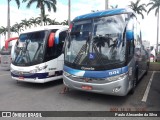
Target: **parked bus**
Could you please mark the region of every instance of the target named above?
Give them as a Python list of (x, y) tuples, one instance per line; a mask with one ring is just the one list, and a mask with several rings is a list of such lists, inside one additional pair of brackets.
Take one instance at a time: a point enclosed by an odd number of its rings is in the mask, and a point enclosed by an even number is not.
[(104, 11), (100, 11), (79, 16), (75, 18), (70, 26), (70, 31), (67, 37), (65, 44), (65, 51), (63, 80), (65, 85), (69, 88), (85, 91), (120, 96), (124, 96), (131, 92), (133, 93), (138, 81), (147, 71), (149, 66), (147, 57), (146, 52), (142, 44), (141, 32), (139, 23), (135, 14), (131, 9), (119, 8), (117, 9), (112, 9)]
[(9, 38), (9, 39), (5, 41), (5, 46), (3, 46), (0, 52), (1, 57), (1, 61), (0, 64), (1, 62), (1, 67), (6, 70), (9, 70), (10, 68), (12, 58), (11, 57), (11, 51), (12, 45), (9, 45), (11, 41), (19, 39), (17, 38), (19, 37), (15, 37), (13, 38)]
[(62, 52), (62, 50), (65, 38), (67, 34), (68, 28), (68, 26), (58, 25), (55, 25), (51, 26), (44, 26), (39, 28), (31, 29), (20, 34), (19, 38), (12, 50), (12, 54), (11, 73), (12, 78), (18, 81), (32, 82), (35, 83), (43, 83), (48, 82), (54, 80), (61, 79), (63, 71), (64, 55)]

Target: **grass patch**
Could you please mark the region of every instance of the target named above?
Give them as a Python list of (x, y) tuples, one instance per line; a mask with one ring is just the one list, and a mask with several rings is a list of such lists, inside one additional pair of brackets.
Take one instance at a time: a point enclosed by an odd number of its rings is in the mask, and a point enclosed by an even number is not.
[(150, 64), (160, 64), (160, 62), (150, 62)]

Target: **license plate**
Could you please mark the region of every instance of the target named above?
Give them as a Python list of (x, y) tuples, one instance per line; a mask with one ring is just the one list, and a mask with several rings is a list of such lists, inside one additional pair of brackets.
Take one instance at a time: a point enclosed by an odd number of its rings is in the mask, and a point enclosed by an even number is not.
[(19, 77), (20, 80), (24, 80), (24, 77)]
[(84, 85), (81, 87), (83, 90), (92, 90), (92, 86), (88, 86)]

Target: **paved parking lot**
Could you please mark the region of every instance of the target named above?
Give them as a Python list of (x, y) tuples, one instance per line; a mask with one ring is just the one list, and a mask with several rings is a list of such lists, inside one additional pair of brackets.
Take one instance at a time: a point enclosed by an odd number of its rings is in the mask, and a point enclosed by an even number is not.
[[(160, 86), (159, 88), (160, 82), (160, 72), (154, 72), (154, 75), (152, 71), (148, 72), (148, 75), (143, 77), (143, 78), (139, 83), (134, 94), (132, 95), (128, 95), (124, 97), (113, 96), (84, 92), (79, 91), (75, 90), (70, 90), (65, 94), (60, 94), (64, 86), (63, 85), (63, 81), (61, 80), (51, 82), (43, 84), (35, 84), (31, 83), (17, 82), (11, 79), (10, 73), (11, 72), (0, 69), (0, 111), (109, 111), (113, 109), (117, 109), (120, 111), (128, 110), (135, 111), (155, 111), (160, 110)], [(146, 90), (147, 89), (149, 88), (148, 92), (148, 94), (144, 97), (148, 98), (144, 101), (142, 100), (145, 94)], [(150, 86), (151, 87), (147, 87), (149, 84), (147, 83), (151, 83)], [(153, 78), (151, 82), (148, 82), (151, 80), (152, 76), (153, 76)], [(105, 118), (104, 119), (100, 119), (100, 120), (104, 120)]]

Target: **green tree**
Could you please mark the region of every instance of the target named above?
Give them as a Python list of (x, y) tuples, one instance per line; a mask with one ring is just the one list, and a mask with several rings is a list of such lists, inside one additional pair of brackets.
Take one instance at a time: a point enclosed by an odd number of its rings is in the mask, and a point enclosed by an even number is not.
[(27, 8), (30, 8), (31, 5), (35, 3), (37, 4), (36, 7), (37, 8), (39, 8), (41, 12), (41, 25), (43, 25), (43, 20), (45, 16), (45, 9), (46, 5), (49, 12), (53, 9), (54, 12), (56, 12), (56, 5), (57, 1), (55, 0), (23, 0), (23, 2), (29, 2), (27, 4)]
[(0, 29), (0, 34), (4, 35), (5, 37), (6, 40), (6, 34), (8, 30), (7, 27), (1, 26)]
[(18, 35), (19, 37), (19, 34), (22, 30), (23, 32), (23, 25), (16, 22), (16, 24), (15, 24), (11, 27), (11, 31), (14, 32), (16, 32)]
[[(8, 5), (7, 18), (7, 22), (8, 34), (8, 38), (10, 38), (10, 2), (13, 1), (13, 0), (7, 0)], [(18, 0), (14, 0), (15, 1), (19, 9), (20, 5), (20, 1)]]
[(68, 20), (63, 20), (65, 21), (61, 22), (62, 25), (68, 25)]
[(157, 42), (156, 49), (156, 53), (158, 53), (158, 47), (159, 33), (159, 12), (160, 4), (160, 0), (150, 0), (150, 1), (147, 5), (147, 6), (151, 6), (148, 11), (147, 13), (152, 12), (150, 11), (155, 10), (155, 16), (157, 16)]
[(33, 25), (35, 26), (33, 27), (37, 27), (37, 25), (40, 25), (40, 18), (39, 17), (35, 18), (33, 18), (33, 17), (29, 19), (29, 23)]
[(111, 9), (119, 8), (118, 7), (118, 5), (115, 6), (111, 5), (111, 7), (110, 5)]
[(130, 3), (129, 7), (136, 13), (141, 15), (142, 17), (143, 20), (144, 18), (143, 11), (146, 12), (147, 12), (146, 8), (146, 4), (140, 4), (140, 1), (142, 0), (138, 0), (134, 3), (133, 1), (130, 1)]
[(61, 24), (54, 19), (53, 21), (52, 19), (49, 21), (49, 25), (59, 25)]
[(43, 19), (44, 26), (49, 24), (51, 20), (51, 19), (47, 17), (50, 15), (45, 15)]
[(20, 24), (26, 29), (29, 27), (30, 28), (32, 24), (31, 24), (29, 20), (25, 19), (20, 21), (22, 22)]

